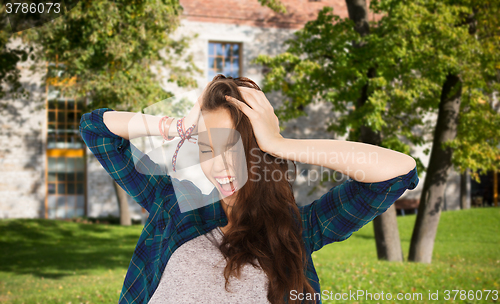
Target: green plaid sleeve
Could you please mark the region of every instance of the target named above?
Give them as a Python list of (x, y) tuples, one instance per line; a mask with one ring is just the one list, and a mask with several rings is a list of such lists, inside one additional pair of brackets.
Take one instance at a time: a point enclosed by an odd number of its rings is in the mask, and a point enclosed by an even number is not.
[(318, 250), (329, 243), (343, 241), (350, 237), (353, 232), (357, 231), (376, 217), (384, 212), (408, 189), (414, 189), (417, 185), (419, 181), (416, 167), (408, 173), (385, 181), (373, 183), (364, 183), (349, 179), (341, 184), (332, 188), (320, 198), (314, 201), (310, 204), (299, 208), (300, 209), (304, 232), (303, 233), (306, 246), (310, 246), (311, 252)]
[(166, 175), (161, 168), (131, 144), (130, 141), (112, 133), (106, 126), (103, 121), (103, 114), (108, 111), (113, 111), (112, 109), (102, 108), (83, 115), (81, 119), (79, 128), (82, 139), (103, 167), (116, 182), (138, 203), (149, 212), (155, 199), (156, 190), (171, 184), (170, 176)]

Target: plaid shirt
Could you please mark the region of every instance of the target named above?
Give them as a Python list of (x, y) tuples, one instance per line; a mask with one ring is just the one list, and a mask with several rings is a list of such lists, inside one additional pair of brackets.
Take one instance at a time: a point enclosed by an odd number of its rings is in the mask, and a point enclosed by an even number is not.
[[(110, 132), (103, 122), (103, 114), (111, 109), (103, 108), (83, 115), (80, 124), (80, 133), (85, 143), (112, 178), (139, 204), (148, 211), (149, 215), (133, 254), (119, 299), (119, 303), (148, 303), (159, 284), (163, 272), (173, 252), (184, 243), (217, 227), (224, 227), (228, 222), (219, 200), (197, 209), (181, 213), (170, 176), (162, 173), (162, 169), (137, 149), (131, 145), (129, 141)], [(310, 254), (328, 244), (345, 240), (362, 227), (389, 208), (407, 189), (414, 189), (419, 182), (416, 167), (408, 173), (383, 182), (371, 183), (364, 183), (349, 179), (341, 184), (332, 188), (320, 198), (305, 206), (299, 207), (303, 228), (303, 238), (308, 258), (307, 277), (315, 291), (321, 293), (319, 282)], [(186, 187), (182, 199), (199, 199), (200, 191), (190, 182), (182, 184)], [(137, 171), (135, 163), (148, 169), (150, 174), (144, 174)]]

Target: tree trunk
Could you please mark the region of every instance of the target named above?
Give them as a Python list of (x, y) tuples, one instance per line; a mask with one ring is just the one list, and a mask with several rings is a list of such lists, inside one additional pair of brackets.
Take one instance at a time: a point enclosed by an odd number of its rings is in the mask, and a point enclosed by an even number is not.
[(373, 222), (377, 251), (378, 260), (397, 261), (402, 261), (404, 260), (397, 222), (397, 214), (395, 205), (393, 204), (387, 211), (375, 218)]
[(368, 16), (367, 12), (368, 8), (365, 0), (346, 0), (346, 3), (348, 11), (349, 18), (355, 23), (355, 29), (362, 37), (369, 34), (370, 28), (369, 30)]
[(434, 134), (433, 143), (430, 159), (418, 210), (416, 221), (413, 232), (410, 246), (409, 261), (431, 263), (434, 243), (440, 217), (441, 210), (444, 199), (445, 188), (449, 172), (452, 165), (451, 161), (453, 152), (451, 148), (443, 149), (442, 144), (456, 137), (461, 97), (462, 85), (458, 75), (448, 75), (442, 89), (439, 107), (437, 122)]
[[(395, 205), (392, 205), (387, 211), (376, 217), (373, 221), (374, 233), (378, 260), (397, 261), (402, 261), (404, 260), (397, 222), (397, 214)], [(362, 126), (360, 132), (360, 142), (381, 146), (382, 139), (379, 132), (375, 132), (370, 128), (366, 126)], [(363, 92), (362, 96), (358, 101), (358, 105), (361, 105), (365, 103), (368, 97), (366, 94), (368, 87), (367, 85), (363, 87)]]
[(460, 185), (460, 205), (461, 209), (470, 209), (471, 203), (471, 186), (469, 170), (470, 169), (466, 169), (464, 173), (461, 174)]
[[(376, 217), (373, 221), (378, 259), (392, 261), (403, 261), (403, 256), (397, 223), (397, 216), (394, 204), (384, 213)], [(368, 21), (366, 0), (346, 0), (348, 10), (349, 18), (355, 22), (355, 30), (362, 36), (368, 35), (370, 30)], [(369, 126), (362, 126), (360, 129), (360, 142), (381, 146), (382, 141), (380, 133), (373, 131)], [(360, 98), (357, 101), (357, 107), (363, 106), (368, 99), (368, 83), (362, 89)], [(376, 71), (373, 66), (367, 73), (368, 78), (372, 78), (376, 76)], [(354, 44), (359, 48), (364, 47), (364, 44)]]
[[(402, 261), (404, 260), (397, 222), (397, 214), (395, 205), (392, 205), (387, 211), (376, 217), (373, 221), (374, 233), (378, 260), (397, 261)], [(360, 132), (360, 141), (366, 143), (380, 146), (382, 141), (381, 136), (379, 132), (375, 132), (370, 128), (366, 126), (362, 126)], [(366, 93), (367, 87), (366, 85), (363, 89), (362, 99), (358, 100), (358, 105), (367, 101)]]
[(114, 181), (113, 180), (113, 185), (115, 190), (116, 196), (118, 202), (119, 208), (120, 221), (120, 225), (126, 226), (130, 226), (132, 224), (131, 222), (131, 218), (128, 203), (128, 196), (125, 190), (124, 190)]

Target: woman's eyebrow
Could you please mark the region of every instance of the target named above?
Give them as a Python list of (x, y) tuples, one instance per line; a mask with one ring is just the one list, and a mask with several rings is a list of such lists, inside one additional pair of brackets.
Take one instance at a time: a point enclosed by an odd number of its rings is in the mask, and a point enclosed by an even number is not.
[[(201, 146), (211, 147), (212, 146), (204, 142), (200, 141), (198, 141), (198, 144)], [(235, 145), (236, 145), (238, 141), (234, 141), (227, 143), (226, 147), (227, 146), (231, 147)]]

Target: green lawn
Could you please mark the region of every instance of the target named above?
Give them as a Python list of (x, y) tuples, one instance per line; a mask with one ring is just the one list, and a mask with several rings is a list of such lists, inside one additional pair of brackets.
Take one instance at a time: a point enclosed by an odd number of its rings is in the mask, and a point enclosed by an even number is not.
[[(444, 300), (445, 290), (500, 290), (500, 208), (485, 208), (461, 211), (453, 211), (442, 213), (432, 264), (377, 262), (373, 234), (373, 227), (369, 224), (344, 242), (332, 244), (313, 254), (322, 289), (333, 294), (365, 291), (373, 294), (390, 293), (394, 297), (399, 293), (422, 293), (423, 301), (380, 300), (367, 301), (363, 298), (323, 302), (328, 303), (499, 303), (491, 299), (487, 301), (465, 300)], [(123, 227), (111, 225), (85, 224), (45, 220), (0, 220), (0, 303), (116, 303), (133, 250), (141, 231), (141, 226)], [(407, 255), (412, 228), (415, 220), (414, 216), (398, 217), (399, 229), (404, 250)], [(428, 300), (429, 291), (439, 293), (439, 301)]]

